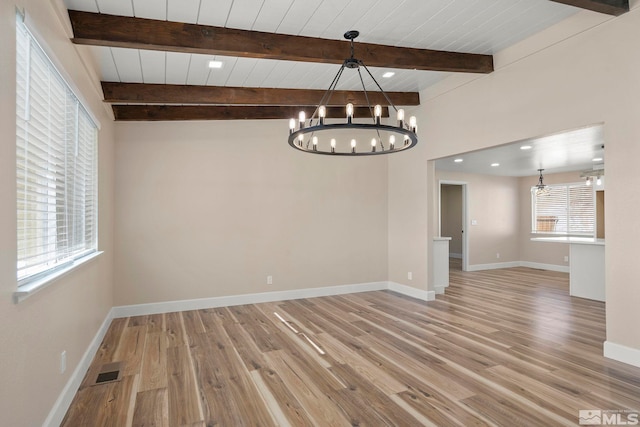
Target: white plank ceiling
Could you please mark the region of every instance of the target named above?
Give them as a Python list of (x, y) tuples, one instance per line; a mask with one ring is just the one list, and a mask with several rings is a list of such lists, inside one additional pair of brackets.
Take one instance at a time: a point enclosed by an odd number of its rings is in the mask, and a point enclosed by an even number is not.
[[(344, 32), (353, 29), (362, 33), (355, 43), (361, 42), (472, 53), (493, 54), (574, 14), (579, 9), (545, 0), (242, 0), (64, 0), (68, 9), (260, 31), (334, 39), (342, 39)], [(326, 89), (338, 69), (338, 65), (177, 53), (103, 47), (89, 47), (102, 81), (202, 85)], [(372, 72), (386, 91), (419, 91), (445, 77), (450, 73), (396, 69), (393, 78), (381, 80), (381, 74), (390, 70), (371, 68)], [(357, 73), (344, 74), (338, 89), (358, 89)], [(209, 69), (206, 64), (213, 59), (223, 61), (222, 69)]]

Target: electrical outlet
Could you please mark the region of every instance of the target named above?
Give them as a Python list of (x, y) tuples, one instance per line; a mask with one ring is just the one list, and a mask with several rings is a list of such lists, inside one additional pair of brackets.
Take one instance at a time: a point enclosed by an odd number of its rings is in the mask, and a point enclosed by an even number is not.
[(496, 258), (499, 259), (500, 257), (500, 253), (496, 253)]
[(407, 276), (408, 278), (408, 280), (412, 280), (412, 272), (408, 272)]
[(270, 275), (268, 275), (267, 278), (267, 283), (268, 285), (272, 285), (273, 283), (273, 277)]
[(66, 351), (62, 351), (60, 355), (60, 373), (63, 374), (66, 370), (67, 361), (66, 360)]
[(564, 256), (564, 262), (568, 262), (569, 261), (569, 257), (568, 256)]

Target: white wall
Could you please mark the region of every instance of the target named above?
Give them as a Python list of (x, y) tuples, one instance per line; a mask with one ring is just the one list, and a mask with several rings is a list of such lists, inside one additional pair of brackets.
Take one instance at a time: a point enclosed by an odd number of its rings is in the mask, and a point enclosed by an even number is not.
[[(640, 207), (640, 193), (627, 190), (638, 182), (636, 162), (640, 155), (640, 76), (640, 55), (635, 54), (640, 33), (640, 12), (635, 1), (632, 12), (613, 18), (585, 11), (497, 55), (495, 73), (480, 77), (457, 77), (421, 93), (422, 112), (429, 119), (421, 121), (420, 138), (429, 142), (428, 158), (432, 159), (597, 123), (604, 123), (607, 170), (606, 227), (607, 231), (606, 264), (607, 341), (628, 350), (637, 357), (640, 352), (640, 334), (630, 326), (640, 324), (640, 286), (640, 264), (636, 263), (637, 243), (640, 239), (640, 224), (635, 217)], [(429, 212), (434, 216), (433, 205)]]
[[(258, 121), (146, 123), (117, 123), (116, 159), (116, 258), (115, 269), (116, 305), (133, 304), (383, 281), (387, 281), (387, 162), (384, 157), (342, 158), (312, 155), (291, 149), (286, 142), (288, 126), (284, 120)], [(266, 275), (273, 275), (273, 285), (266, 285)]]
[[(5, 426), (36, 426), (42, 424), (113, 304), (112, 282), (113, 176), (113, 128), (97, 93), (57, 17), (57, 9), (62, 2), (46, 2), (31, 0), (1, 0), (0, 5), (0, 39), (3, 45), (0, 54), (0, 377), (0, 404), (1, 424)], [(16, 288), (16, 215), (15, 80), (15, 12), (16, 4), (27, 12), (38, 31), (57, 59), (66, 65), (66, 70), (89, 103), (89, 108), (97, 115), (103, 126), (99, 134), (99, 238), (102, 255), (57, 281), (49, 287), (18, 304), (13, 304), (12, 295)], [(67, 351), (67, 370), (63, 375), (59, 371), (60, 352)]]

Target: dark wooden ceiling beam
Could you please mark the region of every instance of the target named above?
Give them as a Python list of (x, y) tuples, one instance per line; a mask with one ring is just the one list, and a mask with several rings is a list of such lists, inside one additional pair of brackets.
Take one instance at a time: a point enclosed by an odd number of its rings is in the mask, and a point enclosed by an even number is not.
[[(243, 120), (282, 119), (297, 118), (300, 111), (305, 111), (307, 117), (311, 117), (314, 112), (315, 107), (273, 106), (222, 106), (200, 105), (179, 106), (171, 105), (112, 105), (116, 121), (166, 121), (207, 120)], [(345, 112), (344, 107), (328, 107), (327, 112), (327, 118), (345, 118)], [(368, 107), (355, 107), (354, 112), (355, 118), (372, 117)], [(387, 107), (383, 107), (382, 116), (389, 117), (389, 111)]]
[[(74, 34), (73, 42), (79, 44), (218, 55), (340, 64), (350, 56), (349, 42), (345, 41), (251, 31), (184, 23), (118, 16), (68, 10)], [(376, 67), (456, 72), (489, 73), (493, 71), (493, 59), (491, 55), (484, 55), (390, 46), (356, 42), (356, 57), (370, 67)]]
[[(131, 83), (102, 82), (104, 101), (111, 103), (173, 104), (204, 104), (227, 105), (278, 105), (283, 106), (318, 105), (326, 90), (288, 89), (260, 88), (181, 85), (174, 85)], [(343, 106), (350, 102), (356, 105), (368, 105), (364, 92), (358, 91), (335, 91), (327, 105), (338, 106)], [(412, 106), (419, 105), (419, 92), (386, 92), (394, 105)], [(389, 105), (387, 101), (380, 92), (367, 92), (371, 104)]]
[(573, 6), (606, 14), (617, 16), (621, 15), (629, 11), (629, 0), (551, 0), (556, 2)]

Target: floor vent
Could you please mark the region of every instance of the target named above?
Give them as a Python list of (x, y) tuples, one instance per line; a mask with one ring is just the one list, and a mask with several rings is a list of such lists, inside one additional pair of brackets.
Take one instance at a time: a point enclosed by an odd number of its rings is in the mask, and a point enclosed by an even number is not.
[(119, 381), (121, 376), (121, 362), (114, 362), (112, 363), (106, 364), (101, 367), (94, 384), (102, 384), (110, 382)]

